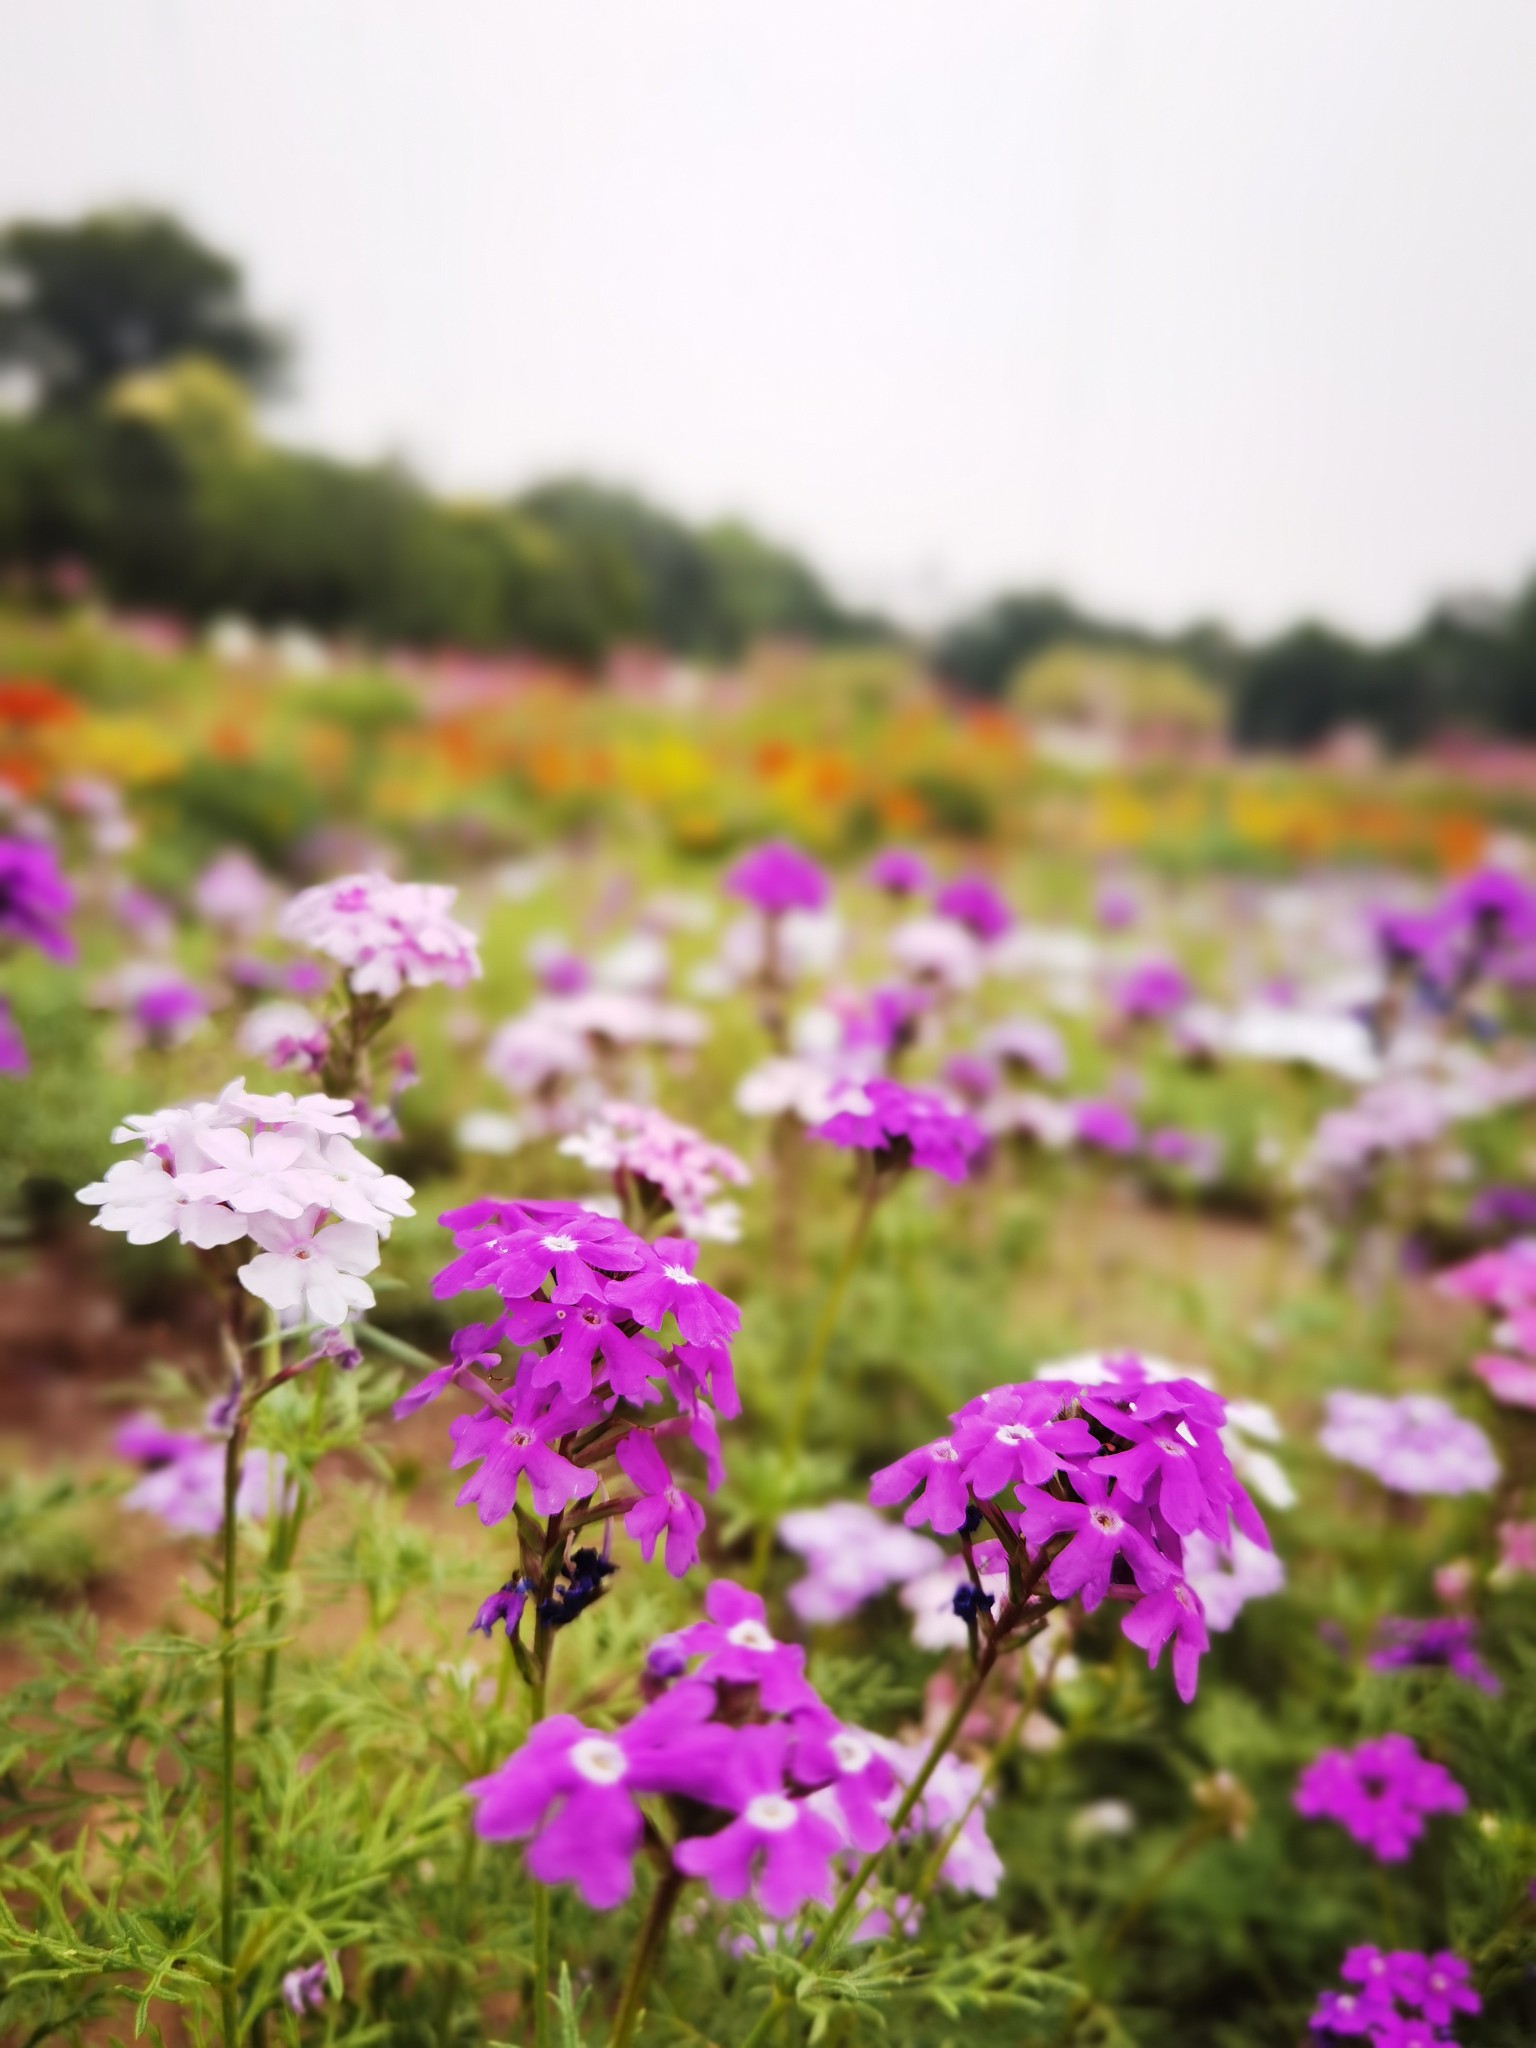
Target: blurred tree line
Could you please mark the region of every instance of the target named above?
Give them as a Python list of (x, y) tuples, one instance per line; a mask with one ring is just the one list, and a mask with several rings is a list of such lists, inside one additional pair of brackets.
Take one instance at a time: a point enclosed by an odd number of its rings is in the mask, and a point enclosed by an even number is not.
[(615, 642), (642, 641), (701, 656), (728, 657), (765, 635), (793, 635), (829, 641), (890, 637), (882, 623), (847, 611), (803, 561), (737, 522), (694, 527), (631, 494), (584, 481), (558, 481), (501, 502), (458, 502), (433, 495), (398, 464), (357, 465), (272, 445), (256, 431), (253, 400), (279, 386), (293, 355), (287, 339), (250, 312), (238, 266), (166, 215), (130, 211), (91, 216), (77, 223), (16, 222), (0, 235), (0, 366), (18, 387), (25, 408), (0, 423), (0, 565), (39, 572), (78, 559), (116, 603), (203, 618), (233, 612), (263, 623), (291, 621), (390, 642), (529, 648), (577, 662), (597, 661)]
[[(582, 479), (555, 480), (499, 502), (445, 500), (393, 463), (358, 465), (272, 445), (256, 429), (255, 402), (281, 387), (294, 358), (289, 338), (251, 311), (239, 265), (167, 215), (125, 210), (65, 223), (21, 221), (0, 232), (0, 373), (16, 386), (22, 407), (0, 421), (0, 570), (40, 574), (77, 559), (114, 602), (204, 619), (233, 612), (267, 625), (288, 621), (392, 643), (528, 648), (578, 663), (597, 662), (615, 643), (643, 642), (706, 658), (729, 658), (764, 636), (888, 644), (901, 638), (891, 623), (846, 609), (807, 563), (738, 522), (693, 526), (634, 494)], [(956, 622), (930, 649), (938, 672), (966, 694), (996, 701), (1052, 649), (1103, 649), (1177, 664), (1216, 691), (1240, 746), (1309, 747), (1343, 726), (1367, 727), (1392, 748), (1408, 748), (1449, 727), (1536, 739), (1536, 580), (1510, 602), (1438, 606), (1413, 633), (1385, 645), (1364, 642), (1311, 622), (1264, 643), (1245, 646), (1213, 623), (1168, 636), (1086, 612), (1054, 593), (1010, 593)]]
[(1536, 584), (1535, 578), (1509, 602), (1479, 601), (1436, 606), (1412, 633), (1388, 643), (1365, 643), (1322, 623), (1306, 622), (1263, 644), (1244, 646), (1214, 624), (1166, 637), (1080, 611), (1067, 600), (1049, 593), (1012, 594), (998, 599), (952, 626), (934, 648), (935, 666), (960, 689), (986, 699), (1003, 699), (1051, 649), (1101, 648), (1177, 661), (1225, 699), (1230, 735), (1238, 746), (1282, 750), (1312, 747), (1342, 728), (1365, 728), (1391, 749), (1408, 750), (1447, 730), (1536, 739)]

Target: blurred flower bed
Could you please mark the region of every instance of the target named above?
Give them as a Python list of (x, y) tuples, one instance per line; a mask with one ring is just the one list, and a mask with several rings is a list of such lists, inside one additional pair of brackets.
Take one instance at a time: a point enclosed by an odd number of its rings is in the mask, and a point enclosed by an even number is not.
[(225, 629), (198, 650), (172, 622), (76, 616), (0, 622), (0, 1087), (0, 1333), (16, 1363), (0, 1396), (0, 1617), (11, 1700), (1, 1807), (0, 2026), (18, 2038), (613, 2043), (1006, 2039), (1031, 2044), (1525, 2043), (1536, 2037), (1536, 1145), (1536, 881), (1527, 798), (1413, 764), (1277, 763), (1133, 745), (1089, 765), (1018, 714), (953, 705), (902, 656), (765, 648), (717, 676), (629, 655), (599, 684), (536, 663), (400, 655), (366, 666), (317, 641)]

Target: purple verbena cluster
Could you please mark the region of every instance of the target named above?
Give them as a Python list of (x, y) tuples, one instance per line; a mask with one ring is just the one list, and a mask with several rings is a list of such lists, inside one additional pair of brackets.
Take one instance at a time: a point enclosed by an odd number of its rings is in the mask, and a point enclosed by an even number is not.
[[(572, 1588), (594, 1594), (604, 1572), (567, 1557), (568, 1541), (582, 1526), (620, 1514), (648, 1560), (661, 1543), (668, 1572), (681, 1577), (696, 1561), (705, 1511), (676, 1483), (659, 1445), (686, 1438), (702, 1459), (711, 1491), (722, 1477), (716, 1417), (739, 1413), (730, 1348), (741, 1321), (736, 1304), (695, 1276), (696, 1244), (676, 1237), (647, 1242), (620, 1222), (570, 1203), (481, 1199), (442, 1216), (458, 1252), (433, 1283), (439, 1300), (482, 1289), (500, 1296), (498, 1314), (455, 1333), (451, 1363), (428, 1374), (395, 1404), (397, 1418), (413, 1413), (455, 1383), (479, 1397), (480, 1406), (451, 1423), (452, 1467), (476, 1466), (457, 1497), (489, 1527), (513, 1513), (524, 1483), (536, 1513), (552, 1521), (542, 1550), (524, 1544), (523, 1569), (507, 1588), (502, 1619), (514, 1634), (525, 1598), (534, 1598), (541, 1621), (556, 1625), (573, 1617)], [(503, 1378), (502, 1347), (516, 1352), (510, 1378)], [(645, 1411), (666, 1403), (666, 1413), (648, 1422)], [(629, 1486), (612, 1490), (612, 1466)]]
[(379, 873), (356, 873), (304, 890), (287, 905), (277, 922), (280, 936), (328, 956), (343, 966), (352, 992), (391, 1002), (406, 988), (442, 983), (458, 988), (479, 977), (481, 969), (476, 936), (449, 914), (458, 892), (453, 887), (423, 883), (399, 883)]
[(1467, 1794), (1444, 1767), (1422, 1756), (1409, 1736), (1390, 1732), (1361, 1744), (1353, 1750), (1324, 1750), (1302, 1773), (1292, 1798), (1296, 1809), (1306, 1819), (1332, 1819), (1381, 1862), (1403, 1862), (1422, 1832), (1428, 1815), (1463, 1812), (1467, 1804)]
[[(1209, 1645), (1202, 1605), (1185, 1572), (1184, 1540), (1199, 1533), (1225, 1550), (1234, 1530), (1267, 1549), (1270, 1540), (1252, 1501), (1234, 1473), (1220, 1432), (1227, 1412), (1220, 1397), (1189, 1379), (1151, 1380), (1132, 1357), (1104, 1382), (1048, 1380), (995, 1388), (955, 1412), (951, 1432), (874, 1474), (869, 1495), (875, 1505), (891, 1505), (914, 1495), (904, 1520), (960, 1537), (970, 1576), (956, 1596), (989, 1652), (1013, 1631), (1032, 1628), (1054, 1605), (1078, 1595), (1089, 1613), (1109, 1597), (1134, 1603), (1121, 1626), (1155, 1666), (1165, 1643), (1172, 1639), (1175, 1682), (1183, 1700), (1194, 1697), (1199, 1658)], [(1001, 1602), (985, 1587), (988, 1575), (1006, 1573), (1007, 1595)], [(985, 1525), (988, 1538), (974, 1546), (970, 1538)]]
[[(772, 1638), (762, 1601), (730, 1581), (714, 1581), (705, 1599), (707, 1617), (654, 1644), (646, 1665), (647, 1707), (614, 1731), (592, 1729), (569, 1713), (541, 1722), (498, 1770), (467, 1787), (477, 1804), (475, 1827), (485, 1840), (528, 1840), (527, 1867), (544, 1883), (572, 1882), (591, 1907), (612, 1908), (630, 1894), (634, 1856), (649, 1834), (651, 1852), (725, 1901), (752, 1895), (766, 1915), (785, 1919), (812, 1902), (831, 1903), (837, 1861), (850, 1849), (868, 1852), (890, 1838), (880, 1809), (896, 1778), (876, 1741), (839, 1723), (804, 1676), (805, 1651)], [(638, 1801), (651, 1795), (669, 1802), (666, 1835), (647, 1821)]]
[(1373, 1671), (1386, 1672), (1420, 1668), (1442, 1668), (1493, 1697), (1501, 1692), (1500, 1682), (1476, 1650), (1476, 1625), (1468, 1616), (1443, 1616), (1426, 1619), (1387, 1618), (1379, 1625), (1377, 1645), (1366, 1661)]
[(1475, 2015), (1481, 2011), (1481, 1999), (1471, 1985), (1468, 1964), (1449, 1951), (1429, 1954), (1405, 1950), (1383, 1951), (1375, 1946), (1358, 1946), (1347, 1951), (1339, 1971), (1346, 1989), (1323, 1992), (1309, 2022), (1315, 2034), (1358, 2038), (1373, 2048), (1455, 2048), (1454, 2037), (1447, 2031), (1461, 2014)]
[(931, 1171), (952, 1182), (963, 1181), (986, 1145), (985, 1135), (971, 1118), (951, 1108), (939, 1095), (880, 1076), (861, 1082), (847, 1082), (834, 1098), (834, 1113), (810, 1131), (811, 1136), (868, 1155), (877, 1176), (888, 1177), (911, 1167)]

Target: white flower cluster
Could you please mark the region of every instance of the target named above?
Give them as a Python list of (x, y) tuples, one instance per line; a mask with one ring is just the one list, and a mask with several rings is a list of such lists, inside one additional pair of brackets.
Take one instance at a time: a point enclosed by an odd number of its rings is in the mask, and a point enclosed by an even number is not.
[(92, 1222), (142, 1246), (174, 1236), (202, 1250), (252, 1239), (257, 1253), (238, 1270), (241, 1284), (287, 1322), (336, 1327), (375, 1302), (363, 1276), (379, 1264), (379, 1244), (397, 1218), (413, 1215), (410, 1186), (356, 1149), (361, 1127), (350, 1103), (323, 1095), (259, 1094), (245, 1090), (243, 1078), (230, 1083), (217, 1099), (130, 1117), (113, 1134), (114, 1143), (140, 1142), (144, 1153), (112, 1165), (104, 1179), (80, 1190), (77, 1199), (99, 1210)]

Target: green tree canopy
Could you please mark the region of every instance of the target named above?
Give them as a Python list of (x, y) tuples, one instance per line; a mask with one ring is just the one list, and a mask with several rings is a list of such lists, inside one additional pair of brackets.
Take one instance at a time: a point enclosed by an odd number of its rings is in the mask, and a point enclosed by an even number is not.
[(288, 346), (276, 330), (255, 319), (245, 304), (243, 278), (238, 265), (167, 214), (129, 209), (92, 214), (76, 222), (16, 221), (0, 234), (0, 366), (23, 370), (34, 382), (43, 407), (76, 405), (96, 398), (123, 376), (194, 355), (212, 360), (254, 389), (269, 388), (287, 362)]

